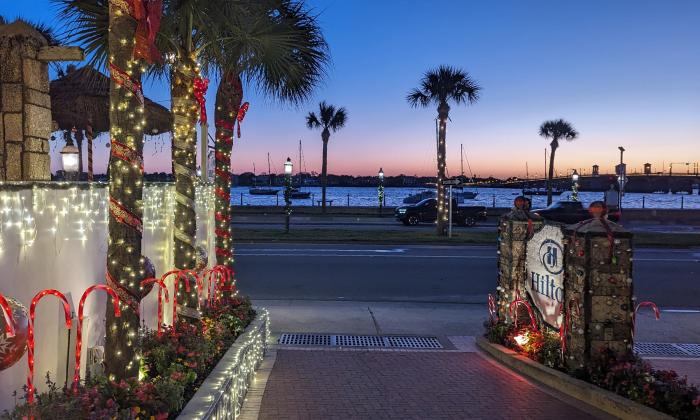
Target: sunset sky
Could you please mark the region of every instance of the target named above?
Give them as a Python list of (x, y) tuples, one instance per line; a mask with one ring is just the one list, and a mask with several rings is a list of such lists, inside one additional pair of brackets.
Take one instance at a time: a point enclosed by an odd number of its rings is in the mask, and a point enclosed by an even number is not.
[[(267, 172), (266, 152), (270, 152), (275, 171), (282, 172), (282, 162), (290, 155), (296, 163), (299, 138), (303, 141), (307, 170), (320, 172), (321, 148), (320, 132), (306, 129), (303, 116), (322, 100), (348, 108), (348, 126), (331, 136), (329, 151), (329, 172), (368, 176), (383, 167), (386, 174), (434, 175), (435, 171), (435, 109), (411, 109), (404, 99), (408, 91), (417, 85), (424, 71), (444, 63), (464, 69), (484, 88), (480, 100), (473, 106), (452, 106), (447, 136), (449, 174), (459, 175), (459, 145), (463, 142), (473, 174), (480, 176), (524, 176), (527, 161), (531, 177), (543, 174), (545, 148), (549, 143), (538, 136), (538, 127), (545, 119), (566, 118), (580, 133), (579, 140), (562, 145), (557, 152), (557, 171), (583, 167), (587, 173), (595, 162), (608, 173), (619, 158), (618, 146), (625, 146), (629, 173), (651, 161), (655, 172), (672, 162), (700, 162), (700, 1), (599, 0), (570, 2), (554, 1), (380, 1), (315, 0), (307, 2), (317, 14), (333, 58), (326, 78), (310, 101), (297, 109), (257, 95), (252, 86), (244, 97), (252, 105), (242, 127), (243, 137), (234, 144), (233, 173), (253, 170), (254, 161), (258, 172)], [(26, 0), (18, 2), (2, 1), (0, 13), (8, 17), (20, 16), (62, 27), (49, 0)], [(146, 171), (170, 171), (169, 138), (149, 142), (145, 153)], [(145, 94), (169, 108), (169, 95), (164, 81), (145, 85)], [(108, 151), (103, 138), (96, 149), (96, 172), (103, 172)], [(209, 114), (213, 115), (215, 81), (208, 94)], [(674, 170), (685, 171), (685, 165), (677, 165)]]

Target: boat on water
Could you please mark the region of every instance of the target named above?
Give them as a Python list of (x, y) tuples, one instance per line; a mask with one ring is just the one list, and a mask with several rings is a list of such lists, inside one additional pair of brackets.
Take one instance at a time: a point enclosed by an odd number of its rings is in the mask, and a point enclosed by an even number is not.
[[(272, 180), (271, 173), (270, 156), (268, 152), (267, 156), (268, 162), (268, 171), (269, 187), (257, 187), (254, 180), (254, 186), (249, 189), (249, 194), (254, 195), (261, 195), (265, 196), (276, 195), (279, 193), (279, 190), (272, 188)], [(255, 164), (254, 166), (254, 174), (255, 172)]]
[(298, 175), (298, 179), (299, 187), (292, 187), (290, 195), (291, 199), (309, 199), (312, 193), (308, 191), (303, 191), (300, 189), (302, 184), (302, 154), (303, 156), (302, 147), (302, 143), (300, 139), (299, 144), (299, 160)]

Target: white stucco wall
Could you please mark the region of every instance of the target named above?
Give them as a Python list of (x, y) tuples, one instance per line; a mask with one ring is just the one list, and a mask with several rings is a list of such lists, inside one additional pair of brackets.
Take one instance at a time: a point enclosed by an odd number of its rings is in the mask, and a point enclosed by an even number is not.
[[(91, 285), (104, 282), (107, 242), (107, 189), (95, 183), (92, 189), (58, 189), (45, 182), (17, 191), (8, 191), (8, 184), (0, 185), (0, 294), (20, 300), (28, 309), (34, 295), (43, 289), (54, 288), (65, 294), (77, 312), (78, 301), (85, 289)], [(34, 381), (39, 390), (44, 389), (44, 375), (48, 371), (56, 382), (62, 385), (66, 378), (66, 359), (70, 373), (73, 369), (73, 355), (66, 352), (74, 346), (75, 327), (71, 335), (71, 346), (67, 342), (68, 334), (63, 324), (63, 317), (57, 298), (48, 295), (37, 306), (35, 325), (36, 340)], [(173, 200), (172, 185), (162, 184), (146, 187), (144, 191), (144, 217), (143, 254), (151, 259), (159, 276), (172, 268)], [(82, 361), (85, 366), (87, 348), (104, 344), (105, 292), (95, 291), (86, 302)], [(213, 195), (210, 189), (199, 188), (197, 203), (198, 230), (197, 242), (207, 248), (210, 261), (214, 262), (213, 223)], [(21, 395), (21, 386), (27, 381), (27, 355), (11, 367), (0, 372), (0, 409), (11, 409), (15, 400), (11, 393), (16, 389)], [(145, 324), (153, 328), (156, 324), (156, 287), (142, 303), (142, 317)], [(166, 307), (166, 322), (170, 320), (171, 309)]]

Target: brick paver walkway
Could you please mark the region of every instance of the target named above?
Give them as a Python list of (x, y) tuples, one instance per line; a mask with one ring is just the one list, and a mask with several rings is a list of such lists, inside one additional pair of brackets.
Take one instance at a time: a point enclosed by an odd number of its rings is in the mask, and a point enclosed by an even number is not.
[(476, 353), (454, 352), (396, 352), (362, 351), (286, 350), (280, 349), (263, 396), (259, 419), (380, 419), (385, 418), (408, 419), (515, 419), (522, 418), (553, 419), (590, 419), (592, 415), (563, 402), (512, 372), (498, 366)]

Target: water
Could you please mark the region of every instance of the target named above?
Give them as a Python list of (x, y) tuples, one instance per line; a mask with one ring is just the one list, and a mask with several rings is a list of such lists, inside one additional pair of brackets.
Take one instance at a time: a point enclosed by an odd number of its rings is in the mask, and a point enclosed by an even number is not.
[[(700, 197), (697, 192), (693, 195), (627, 193), (623, 198), (623, 208), (642, 208), (643, 202), (645, 208), (668, 209), (681, 209), (681, 202), (684, 209), (700, 209)], [(327, 187), (327, 200), (333, 200), (332, 206), (378, 206), (377, 188), (365, 187)], [(492, 207), (512, 207), (513, 199), (522, 192), (518, 189), (470, 188), (464, 191), (475, 191), (479, 193), (475, 199), (462, 201), (461, 205), (479, 205)], [(236, 187), (232, 189), (231, 201), (233, 205), (244, 205), (261, 206), (284, 205), (283, 189), (279, 187), (280, 193), (276, 196), (253, 196), (248, 193), (249, 187)], [(409, 195), (426, 190), (425, 188), (388, 188), (384, 189), (386, 206), (393, 207), (404, 205), (403, 199)], [(303, 191), (311, 192), (311, 198), (304, 200), (293, 200), (293, 205), (312, 206), (321, 200), (321, 187), (303, 187)], [(596, 200), (603, 200), (604, 192), (579, 192), (579, 198), (585, 205)], [(546, 207), (546, 196), (532, 196), (533, 209)], [(554, 201), (570, 198), (570, 192), (565, 192), (559, 196), (554, 196)]]

